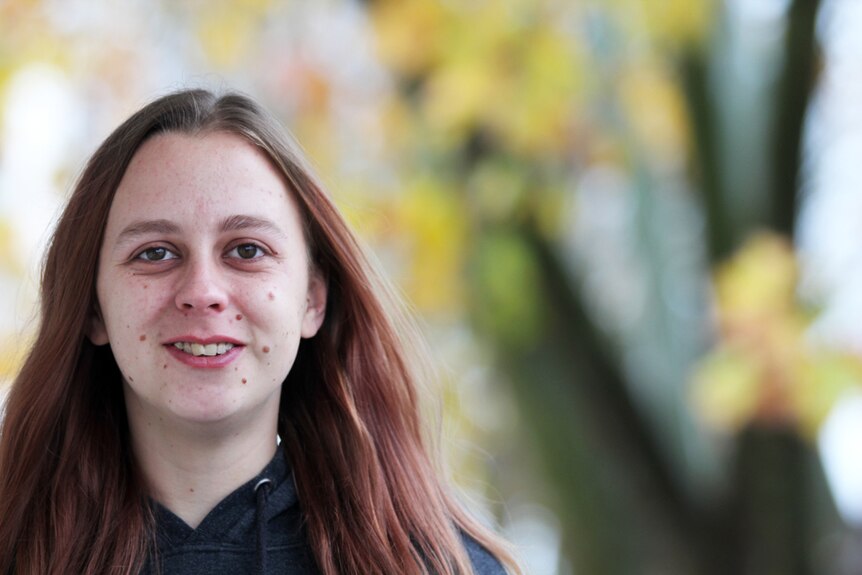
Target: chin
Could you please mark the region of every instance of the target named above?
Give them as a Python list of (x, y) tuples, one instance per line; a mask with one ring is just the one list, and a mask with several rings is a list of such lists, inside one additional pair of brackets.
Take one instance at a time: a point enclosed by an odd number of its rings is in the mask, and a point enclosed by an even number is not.
[(198, 402), (193, 400), (187, 401), (173, 401), (167, 407), (175, 419), (194, 424), (217, 424), (226, 422), (242, 416), (242, 411), (236, 399), (225, 398), (224, 401), (216, 401)]

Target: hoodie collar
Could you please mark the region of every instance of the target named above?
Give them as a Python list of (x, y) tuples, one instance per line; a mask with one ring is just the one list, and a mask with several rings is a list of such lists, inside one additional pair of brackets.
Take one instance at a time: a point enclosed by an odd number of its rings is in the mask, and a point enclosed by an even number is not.
[(294, 479), (281, 446), (279, 446), (274, 457), (259, 474), (233, 491), (213, 508), (196, 528), (192, 528), (172, 512), (157, 501), (152, 500), (153, 509), (156, 520), (158, 547), (163, 550), (179, 545), (190, 543), (214, 542), (221, 543), (241, 543), (254, 537), (256, 502), (254, 487), (264, 478), (271, 480), (272, 489), (268, 494), (262, 520), (267, 522), (277, 515), (297, 505), (297, 497)]

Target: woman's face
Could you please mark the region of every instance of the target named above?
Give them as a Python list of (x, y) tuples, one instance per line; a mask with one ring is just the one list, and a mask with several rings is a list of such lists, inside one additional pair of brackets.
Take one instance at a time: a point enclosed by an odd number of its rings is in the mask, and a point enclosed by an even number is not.
[(89, 338), (97, 345), (109, 343), (122, 375), (129, 419), (154, 425), (167, 419), (201, 423), (246, 420), (263, 417), (276, 421), (281, 385), (294, 362), (301, 337), (313, 337), (324, 319), (326, 283), (310, 268), (299, 214), (279, 172), (257, 148), (234, 134), (214, 133), (201, 136), (166, 134), (149, 139), (133, 157), (113, 200), (100, 253), (97, 283), (100, 317), (94, 317)]

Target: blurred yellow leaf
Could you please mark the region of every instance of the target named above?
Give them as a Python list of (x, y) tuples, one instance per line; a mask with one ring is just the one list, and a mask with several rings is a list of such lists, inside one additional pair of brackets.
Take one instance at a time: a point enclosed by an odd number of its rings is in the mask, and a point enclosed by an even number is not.
[(693, 396), (695, 405), (705, 421), (720, 429), (734, 430), (748, 424), (794, 426), (805, 437), (812, 439), (834, 403), (848, 388), (862, 385), (862, 360), (857, 356), (814, 347), (807, 339), (807, 331), (814, 317), (796, 298), (798, 267), (791, 245), (780, 236), (762, 233), (754, 236), (726, 263), (719, 268), (715, 277), (719, 329), (719, 341), (715, 349), (704, 358), (694, 376)]
[(739, 350), (728, 347), (722, 347), (710, 354), (700, 366), (695, 377), (693, 392), (693, 402), (697, 411), (708, 425), (720, 430), (737, 430), (754, 418), (760, 401), (760, 380), (763, 375), (762, 366)]
[(441, 2), (422, 0), (386, 0), (373, 3), (370, 10), (371, 17), (376, 33), (375, 39), (379, 56), (386, 64), (399, 73), (409, 77), (414, 76), (429, 69), (437, 61), (443, 36), (442, 32), (448, 18), (446, 5)]
[(486, 108), (486, 118), (493, 131), (499, 135), (513, 151), (530, 155), (564, 150), (573, 138), (572, 131), (575, 116), (581, 104), (583, 64), (572, 40), (564, 37), (560, 31), (546, 24), (514, 36), (499, 56), (501, 69), (494, 93)]
[(675, 163), (686, 156), (690, 142), (687, 110), (679, 81), (668, 72), (646, 62), (638, 62), (628, 68), (621, 78), (620, 89), (621, 104), (628, 122), (642, 149), (655, 156), (666, 164)]
[(479, 59), (464, 59), (441, 68), (429, 79), (423, 102), (429, 124), (442, 131), (453, 131), (460, 135), (465, 134), (474, 125), (484, 109), (493, 97), (498, 84), (491, 68)]
[(707, 36), (715, 19), (716, 0), (639, 0), (641, 7), (640, 13), (646, 21), (647, 28), (656, 40), (675, 46), (690, 46), (703, 42)]
[(0, 218), (0, 253), (0, 271), (15, 277), (21, 277), (25, 274), (26, 267), (21, 259), (19, 251), (20, 247), (16, 238), (15, 230), (4, 218)]
[(721, 0), (580, 0), (587, 11), (595, 15), (612, 29), (614, 42), (613, 52), (626, 53), (627, 58), (639, 59), (644, 53), (674, 58), (679, 56), (681, 52), (699, 51), (706, 48), (713, 29), (723, 8)]
[(804, 436), (813, 440), (837, 400), (847, 392), (862, 385), (862, 361), (858, 356), (825, 350), (820, 350), (816, 352), (801, 365), (798, 374), (799, 383), (794, 389), (791, 399), (798, 417), (800, 428)]
[(30, 348), (30, 338), (15, 338), (7, 336), (0, 341), (0, 383), (5, 382), (11, 382), (17, 375), (24, 358), (23, 351)]
[(205, 53), (216, 66), (222, 68), (233, 68), (245, 60), (256, 30), (271, 4), (271, 0), (221, 0), (208, 3), (193, 12), (198, 19), (196, 23), (197, 34)]
[(462, 203), (453, 190), (430, 178), (424, 177), (413, 182), (397, 203), (395, 218), (399, 236), (406, 244), (409, 271), (406, 281), (406, 290), (416, 304), (425, 312), (445, 312), (459, 309), (463, 301), (463, 279), (462, 274), (467, 231), (467, 222)]
[(716, 275), (716, 294), (722, 317), (733, 319), (747, 317), (757, 320), (766, 316), (775, 316), (788, 313), (796, 306), (796, 284), (798, 276), (798, 268), (792, 247), (786, 240), (776, 235), (763, 233), (753, 236), (738, 253), (728, 262), (720, 267)]

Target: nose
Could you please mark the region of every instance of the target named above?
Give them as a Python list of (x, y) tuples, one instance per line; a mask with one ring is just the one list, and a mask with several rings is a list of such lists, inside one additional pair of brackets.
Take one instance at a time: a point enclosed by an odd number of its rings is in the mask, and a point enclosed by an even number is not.
[(176, 291), (175, 304), (182, 311), (198, 311), (213, 310), (219, 312), (226, 309), (228, 302), (228, 295), (219, 272), (217, 263), (209, 261), (205, 258), (195, 258), (188, 262)]

